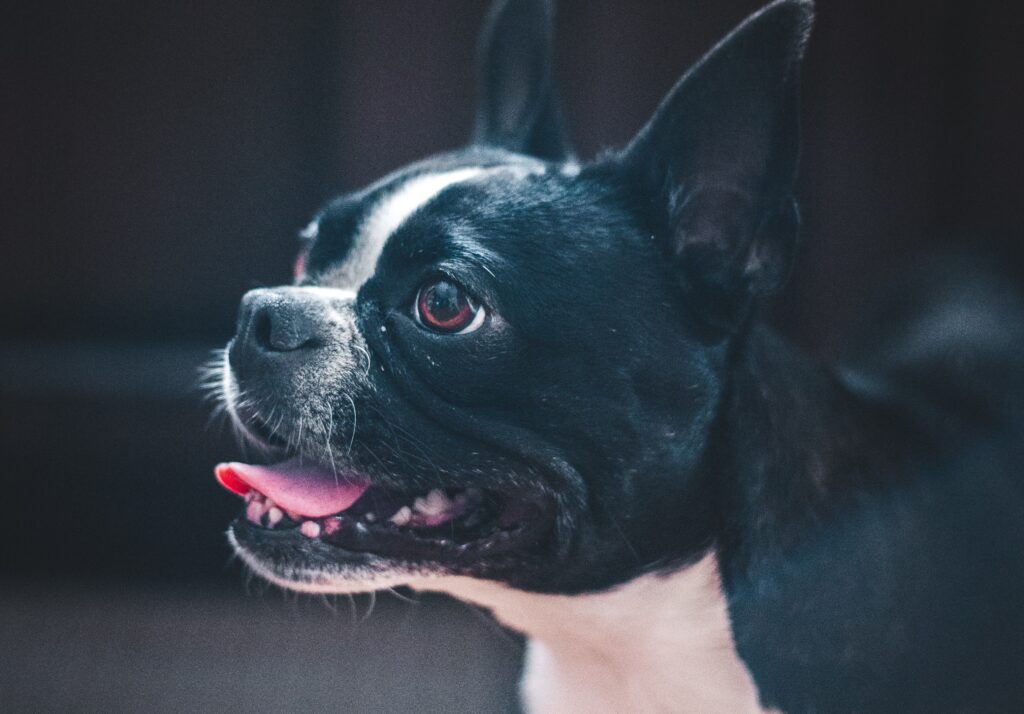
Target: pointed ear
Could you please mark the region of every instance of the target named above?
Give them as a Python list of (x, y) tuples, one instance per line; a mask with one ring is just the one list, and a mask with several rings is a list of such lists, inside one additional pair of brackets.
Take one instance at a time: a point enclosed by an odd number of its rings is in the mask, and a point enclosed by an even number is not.
[(497, 0), (491, 9), (480, 39), (479, 54), (480, 104), (477, 113), (474, 142), (532, 155), (547, 160), (563, 160), (571, 153), (564, 136), (562, 118), (552, 77), (553, 51), (553, 11), (550, 0)]
[(787, 277), (795, 246), (799, 219), (793, 196), (799, 153), (799, 68), (814, 9), (811, 0), (778, 0), (746, 20), (686, 74), (663, 101), (651, 120), (619, 157), (634, 181), (638, 181), (671, 257), (675, 277), (700, 318), (717, 327), (732, 331), (742, 323), (756, 297), (779, 289)]

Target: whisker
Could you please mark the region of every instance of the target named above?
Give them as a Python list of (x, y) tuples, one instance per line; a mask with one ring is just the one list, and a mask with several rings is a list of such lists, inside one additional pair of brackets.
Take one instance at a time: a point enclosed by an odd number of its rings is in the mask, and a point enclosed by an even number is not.
[(329, 418), (329, 425), (326, 431), (325, 446), (327, 454), (336, 485), (340, 485), (337, 467), (335, 461), (331, 444), (331, 438), (333, 434), (334, 426), (334, 419), (333, 410), (330, 410), (328, 414)]
[(362, 354), (365, 359), (364, 379), (369, 376), (371, 369), (371, 355), (368, 349), (356, 341), (353, 346)]
[(361, 623), (365, 622), (370, 616), (375, 609), (376, 601), (376, 591), (371, 591), (369, 594), (369, 602), (367, 610), (364, 616), (358, 621)]
[(351, 434), (346, 454), (351, 455), (352, 448), (355, 440), (357, 423), (357, 411), (355, 403), (350, 394), (346, 392), (345, 395), (349, 402), (352, 408), (352, 421)]
[(393, 596), (407, 603), (418, 606), (422, 603), (417, 599), (406, 596), (400, 593), (393, 587), (389, 587), (385, 590)]

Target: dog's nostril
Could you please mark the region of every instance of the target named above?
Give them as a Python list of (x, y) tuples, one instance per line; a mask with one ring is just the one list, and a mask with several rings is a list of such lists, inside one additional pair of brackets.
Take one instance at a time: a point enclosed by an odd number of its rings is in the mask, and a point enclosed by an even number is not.
[(319, 346), (321, 342), (318, 321), (309, 309), (303, 309), (299, 306), (285, 305), (263, 306), (253, 316), (251, 326), (251, 338), (260, 351), (277, 353), (290, 352)]
[(253, 324), (253, 338), (258, 346), (267, 351), (277, 351), (271, 346), (272, 326), (271, 318), (267, 310), (261, 310), (255, 317)]

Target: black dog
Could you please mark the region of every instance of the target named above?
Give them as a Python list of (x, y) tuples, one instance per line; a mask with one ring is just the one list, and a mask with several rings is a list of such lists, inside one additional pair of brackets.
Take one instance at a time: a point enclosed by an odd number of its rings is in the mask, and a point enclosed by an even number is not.
[(448, 593), (479, 604), (531, 638), (523, 692), (532, 711), (824, 712), (1024, 712), (1024, 304), (996, 282), (965, 277), (965, 264), (942, 279), (907, 280), (863, 352), (834, 371), (807, 358), (756, 321), (756, 304), (783, 284), (793, 259), (799, 220), (792, 193), (798, 164), (798, 76), (812, 15), (810, 0), (778, 0), (740, 26), (683, 78), (628, 147), (587, 164), (576, 163), (564, 139), (550, 71), (550, 10), (543, 0), (508, 0), (494, 10), (482, 47), (482, 102), (471, 146), (417, 163), (329, 204), (308, 228), (294, 286), (252, 291), (243, 298), (236, 336), (226, 351), (222, 384), (228, 409), (247, 438), (269, 451), (277, 465), (221, 464), (218, 478), (247, 501), (246, 512), (230, 529), (231, 542), (253, 571), (286, 588), (347, 593), (401, 584)]

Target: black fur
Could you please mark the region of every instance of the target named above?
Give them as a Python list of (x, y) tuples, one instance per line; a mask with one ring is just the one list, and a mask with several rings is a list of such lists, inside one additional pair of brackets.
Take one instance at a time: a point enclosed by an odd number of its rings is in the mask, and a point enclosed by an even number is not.
[[(303, 365), (344, 354), (357, 364), (343, 393), (318, 391), (297, 378), (295, 361), (246, 370), (247, 316), (234, 346), (247, 393), (283, 416), (282, 435), (310, 458), (322, 457), (324, 435), (304, 435), (294, 420), (300, 406), (320, 405), (334, 417), (330, 440), (346, 466), (386, 486), (470, 485), (550, 495), (556, 505), (550, 541), (512, 556), (452, 569), (538, 591), (580, 593), (615, 586), (650, 570), (672, 570), (717, 547), (739, 652), (767, 704), (789, 712), (1021, 711), (1024, 702), (1024, 304), (1014, 289), (967, 268), (907, 281), (897, 301), (868, 322), (875, 328), (849, 360), (836, 368), (818, 364), (775, 335), (757, 319), (757, 303), (781, 286), (793, 260), (798, 220), (793, 195), (798, 156), (798, 68), (812, 18), (810, 1), (779, 0), (747, 21), (683, 78), (630, 146), (579, 168), (570, 164), (550, 72), (550, 10), (545, 2), (508, 0), (496, 8), (482, 48), (483, 99), (473, 146), (405, 168), (363, 192), (341, 197), (322, 211), (302, 285), (333, 286), (368, 210), (413, 176), (464, 166), (518, 167), (452, 186), (409, 218), (390, 239), (354, 302), (309, 301), (300, 308), (343, 315), (345, 324), (312, 321), (318, 346), (300, 355)], [(423, 281), (442, 272), (465, 285), (490, 311), (487, 325), (471, 335), (430, 334), (411, 318), (410, 303)], [(340, 567), (367, 563), (366, 555), (318, 546), (291, 549), (272, 542), (264, 554), (274, 563), (305, 557)], [(304, 298), (281, 291), (279, 321)], [(365, 374), (356, 350), (363, 345), (371, 357)]]
[(475, 142), (554, 161), (566, 159), (571, 153), (564, 131), (560, 106), (553, 80), (552, 6), (549, 0), (504, 0), (494, 4), (481, 37), (479, 52), (480, 78), (480, 96), (475, 133)]

